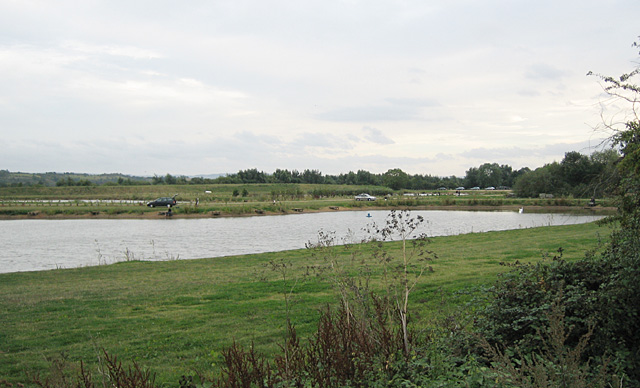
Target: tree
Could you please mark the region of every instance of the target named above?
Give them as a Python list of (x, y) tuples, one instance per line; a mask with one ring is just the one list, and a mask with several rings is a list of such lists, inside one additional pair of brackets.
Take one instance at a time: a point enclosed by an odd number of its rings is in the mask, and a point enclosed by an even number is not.
[(255, 169), (240, 170), (237, 175), (242, 183), (266, 183), (266, 177), (265, 173), (258, 170), (254, 168)]
[(409, 179), (408, 175), (400, 169), (396, 168), (397, 169), (391, 169), (386, 172), (383, 177), (384, 185), (394, 190), (404, 189), (408, 187)]
[(502, 185), (502, 170), (500, 166), (496, 163), (485, 163), (478, 168), (478, 175), (479, 183), (480, 187), (489, 187), (491, 186), (496, 187)]
[(378, 183), (376, 178), (374, 174), (373, 174), (368, 171), (362, 170), (358, 170), (356, 174), (356, 184), (359, 185), (377, 185)]
[(553, 162), (521, 176), (517, 179), (514, 185), (514, 192), (521, 197), (536, 197), (542, 193), (558, 194), (564, 190), (564, 184), (562, 178), (560, 163)]
[(574, 186), (584, 183), (591, 179), (593, 170), (591, 161), (587, 156), (575, 151), (565, 153), (565, 156), (561, 163), (562, 176), (567, 184)]
[(303, 183), (315, 184), (319, 184), (324, 182), (324, 179), (321, 172), (318, 170), (313, 170), (305, 169), (302, 174), (302, 179)]
[(291, 183), (293, 178), (291, 172), (287, 170), (276, 169), (276, 170), (273, 175), (276, 183)]
[(177, 183), (177, 179), (173, 176), (172, 175), (167, 173), (164, 179), (164, 181), (166, 184), (173, 185)]
[(478, 167), (473, 167), (466, 171), (466, 174), (464, 180), (464, 185), (467, 187), (489, 187), (508, 186), (510, 187), (514, 185), (515, 178), (519, 175), (521, 170), (515, 173), (510, 165), (499, 165), (496, 163), (485, 163)]
[(154, 176), (152, 178), (152, 184), (156, 185), (159, 184), (163, 184), (164, 182), (164, 178), (160, 176), (154, 174)]

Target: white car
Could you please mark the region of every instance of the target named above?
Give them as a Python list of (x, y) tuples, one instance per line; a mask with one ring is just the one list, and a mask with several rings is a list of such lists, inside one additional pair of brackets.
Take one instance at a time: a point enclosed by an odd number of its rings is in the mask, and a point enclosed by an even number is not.
[(358, 201), (375, 201), (376, 199), (377, 198), (366, 193), (362, 193), (360, 194), (355, 196), (355, 200)]

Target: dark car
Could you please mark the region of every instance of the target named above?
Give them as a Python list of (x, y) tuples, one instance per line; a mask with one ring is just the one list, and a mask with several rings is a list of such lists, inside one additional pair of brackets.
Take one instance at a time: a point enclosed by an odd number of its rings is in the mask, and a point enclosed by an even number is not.
[(158, 198), (153, 201), (147, 203), (147, 206), (151, 207), (155, 207), (159, 206), (164, 207), (171, 207), (176, 205), (177, 203), (175, 199), (176, 196), (172, 197), (162, 197)]

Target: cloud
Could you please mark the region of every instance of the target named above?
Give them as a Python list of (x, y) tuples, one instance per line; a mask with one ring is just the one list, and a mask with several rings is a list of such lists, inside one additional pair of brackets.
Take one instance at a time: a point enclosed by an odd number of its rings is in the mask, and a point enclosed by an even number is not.
[[(491, 162), (510, 164), (509, 161), (514, 164), (521, 165), (527, 160), (541, 160), (547, 163), (561, 160), (566, 152), (577, 151), (583, 153), (589, 153), (600, 150), (605, 139), (592, 139), (592, 140), (573, 143), (558, 143), (547, 145), (538, 146), (534, 145), (490, 148), (475, 148), (459, 153), (460, 157), (470, 160), (484, 161), (480, 163)], [(533, 168), (540, 167), (535, 165), (528, 165), (527, 167)]]
[(374, 143), (383, 145), (388, 144), (394, 144), (395, 142), (384, 134), (383, 132), (375, 128), (363, 126), (363, 132), (365, 133), (364, 138), (369, 141)]
[(423, 113), (424, 109), (438, 106), (439, 104), (429, 99), (388, 98), (387, 98), (383, 104), (367, 105), (363, 106), (341, 107), (316, 115), (319, 120), (351, 122), (401, 121), (420, 120), (424, 117)]
[(539, 63), (530, 66), (525, 72), (525, 77), (532, 80), (545, 80), (556, 81), (561, 79), (567, 75), (568, 73), (553, 66), (546, 64)]
[[(571, 145), (594, 136), (591, 129), (600, 122), (598, 99), (602, 91), (596, 80), (584, 76), (588, 70), (613, 76), (636, 66), (627, 59), (637, 53), (628, 47), (637, 35), (636, 16), (640, 11), (638, 0), (621, 0), (610, 5), (610, 12), (618, 15), (615, 29), (601, 27), (602, 7), (596, 1), (573, 4), (542, 0), (534, 5), (493, 0), (480, 3), (437, 0), (428, 3), (412, 0), (393, 5), (382, 2), (318, 2), (301, 4), (278, 0), (267, 4), (254, 0), (230, 2), (196, 1), (190, 8), (168, 2), (126, 2), (122, 0), (82, 3), (63, 0), (56, 2), (0, 2), (0, 127), (4, 131), (0, 167), (21, 170), (119, 171), (129, 173), (181, 174), (235, 171), (246, 168), (318, 169), (328, 174), (360, 169), (381, 172), (397, 166), (408, 172), (443, 175), (462, 174), (471, 166), (492, 161), (533, 167), (561, 158)], [(615, 106), (607, 104), (605, 114), (610, 118)]]
[(63, 49), (86, 54), (99, 55), (119, 56), (137, 59), (154, 59), (163, 58), (164, 56), (152, 50), (133, 46), (121, 45), (96, 45), (79, 41), (66, 41), (61, 44), (61, 48)]

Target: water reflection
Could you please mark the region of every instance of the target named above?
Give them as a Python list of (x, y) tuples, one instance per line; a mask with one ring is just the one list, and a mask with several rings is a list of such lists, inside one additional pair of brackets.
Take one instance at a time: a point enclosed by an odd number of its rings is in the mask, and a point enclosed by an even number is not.
[[(72, 220), (20, 220), (0, 221), (0, 234), (3, 248), (0, 252), (0, 272), (10, 272), (66, 268), (104, 264), (131, 259), (156, 260), (201, 258), (288, 250), (304, 248), (306, 242), (316, 241), (319, 230), (335, 232), (337, 237), (342, 238), (348, 235), (350, 240), (357, 241), (366, 236), (362, 229), (373, 223), (384, 223), (389, 211), (347, 211), (340, 212), (233, 218), (199, 219), (117, 220), (100, 219)], [(590, 222), (603, 217), (599, 216), (559, 214), (520, 214), (514, 212), (422, 211), (412, 211), (412, 215), (421, 215), (426, 219), (423, 232), (430, 236), (454, 235), (458, 234)]]

